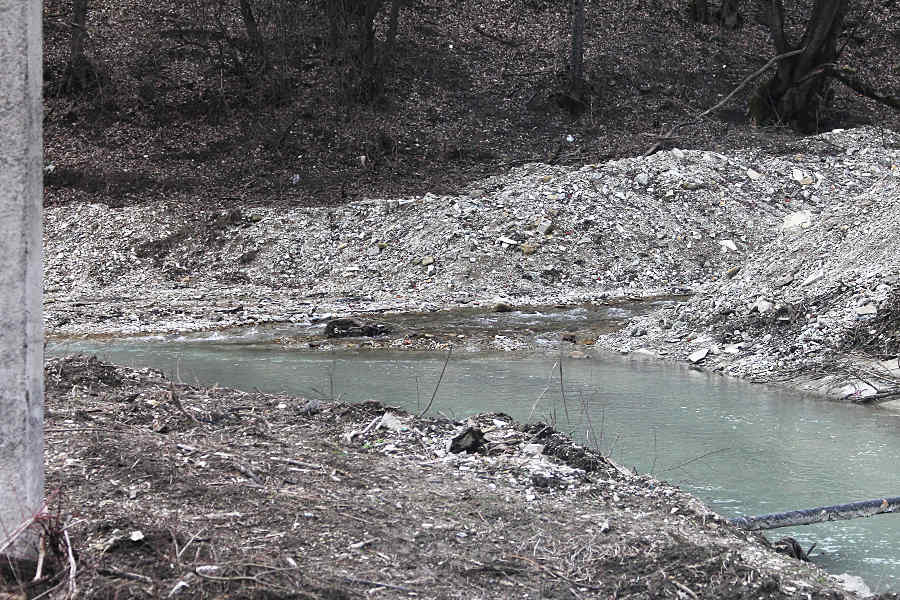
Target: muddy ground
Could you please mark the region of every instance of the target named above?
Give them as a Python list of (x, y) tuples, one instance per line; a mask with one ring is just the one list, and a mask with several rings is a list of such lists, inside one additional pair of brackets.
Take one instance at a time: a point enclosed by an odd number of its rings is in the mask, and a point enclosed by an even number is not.
[[(302, 398), (173, 384), (155, 370), (134, 371), (77, 355), (47, 362), (46, 442), (48, 509), (40, 521), (48, 535), (43, 578), (29, 583), (33, 571), (20, 572), (18, 584), (7, 574), (2, 597), (167, 598), (706, 598), (848, 598), (831, 577), (807, 564), (774, 553), (760, 536), (735, 530), (691, 496), (647, 476), (636, 476), (541, 424), (522, 425), (501, 414), (477, 416), (464, 423), (426, 416), (420, 418), (374, 403), (352, 405), (311, 402)], [(474, 452), (453, 453), (451, 441), (469, 426), (484, 432), (484, 441)]]

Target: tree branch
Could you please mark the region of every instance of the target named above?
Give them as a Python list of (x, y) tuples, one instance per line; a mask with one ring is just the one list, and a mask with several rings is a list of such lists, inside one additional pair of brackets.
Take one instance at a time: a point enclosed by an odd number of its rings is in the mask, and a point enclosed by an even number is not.
[[(707, 115), (721, 107), (737, 94), (741, 90), (752, 81), (758, 77), (778, 61), (803, 52), (806, 48), (800, 48), (775, 56), (762, 67), (748, 76), (730, 93), (718, 103), (691, 119), (677, 123), (670, 128), (662, 137), (666, 139), (670, 138), (679, 128), (698, 121)], [(662, 142), (660, 141), (652, 145), (642, 156), (646, 157), (654, 153), (660, 146)]]
[(849, 70), (845, 68), (839, 68), (833, 65), (826, 65), (826, 73), (863, 96), (867, 97), (887, 106), (900, 110), (900, 97), (878, 91), (874, 87), (858, 78), (852, 76)]
[(771, 0), (771, 8), (769, 18), (769, 25), (775, 48), (779, 54), (784, 54), (790, 50), (785, 38), (784, 27), (784, 10), (782, 0)]

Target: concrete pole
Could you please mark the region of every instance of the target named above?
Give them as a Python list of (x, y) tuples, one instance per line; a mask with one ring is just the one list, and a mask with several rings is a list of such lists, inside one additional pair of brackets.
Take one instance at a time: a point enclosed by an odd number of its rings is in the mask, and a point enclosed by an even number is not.
[[(15, 530), (39, 511), (43, 500), (43, 357), (41, 229), (42, 210), (42, 77), (41, 0), (0, 0), (0, 548), (8, 541)], [(31, 529), (2, 553), (15, 558), (30, 558), (36, 554), (36, 537)]]

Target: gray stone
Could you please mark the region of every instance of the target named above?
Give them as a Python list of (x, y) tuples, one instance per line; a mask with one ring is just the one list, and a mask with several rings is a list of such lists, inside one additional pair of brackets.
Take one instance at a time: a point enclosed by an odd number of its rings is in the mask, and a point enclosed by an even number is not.
[(810, 275), (802, 282), (801, 287), (806, 287), (815, 283), (823, 279), (824, 273), (821, 269), (814, 272)]
[(779, 288), (788, 285), (794, 281), (794, 276), (789, 274), (784, 276), (780, 277), (773, 282), (774, 286)]
[(539, 221), (537, 228), (538, 232), (543, 235), (546, 235), (552, 232), (554, 227), (552, 221), (546, 219)]
[(733, 240), (727, 239), (725, 240), (720, 240), (719, 243), (721, 246), (727, 250), (733, 251), (737, 251), (737, 247)]
[(696, 351), (687, 356), (687, 360), (692, 363), (698, 363), (706, 358), (710, 351), (710, 348), (704, 348)]
[(538, 456), (542, 455), (545, 447), (543, 444), (531, 443), (532, 444), (527, 444), (522, 447), (522, 453), (533, 456)]
[(877, 308), (874, 304), (869, 303), (855, 308), (855, 314), (861, 317), (874, 316), (878, 313)]
[(764, 314), (773, 310), (774, 310), (775, 306), (773, 302), (767, 300), (760, 295), (751, 307), (751, 313), (754, 309), (761, 314)]
[(806, 228), (810, 227), (812, 220), (812, 215), (810, 211), (806, 210), (802, 210), (788, 214), (784, 218), (781, 227), (783, 229)]

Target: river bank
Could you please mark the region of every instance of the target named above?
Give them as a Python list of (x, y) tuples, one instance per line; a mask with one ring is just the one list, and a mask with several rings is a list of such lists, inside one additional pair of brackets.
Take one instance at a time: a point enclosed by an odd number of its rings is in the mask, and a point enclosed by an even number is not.
[[(896, 223), (900, 215), (900, 134), (867, 127), (800, 139), (777, 156), (752, 149), (727, 153), (676, 150), (576, 168), (529, 164), (472, 185), (463, 195), (364, 200), (336, 208), (242, 207), (210, 212), (162, 202), (113, 209), (96, 203), (47, 207), (45, 215), (45, 323), (50, 338), (186, 332), (281, 323), (309, 326), (339, 317), (389, 318), (399, 315), (420, 315), (424, 326), (435, 311), (499, 311), (540, 306), (617, 305), (636, 299), (693, 294), (692, 298), (636, 315), (620, 330), (574, 326), (558, 332), (557, 342), (574, 353), (597, 349), (685, 360), (711, 370), (756, 381), (804, 381), (837, 398), (888, 400), (897, 388), (889, 360), (900, 351), (898, 288), (900, 261)], [(453, 342), (455, 336), (410, 336), (402, 331), (392, 337), (364, 339), (357, 344), (436, 349)], [(499, 344), (487, 334), (470, 339), (471, 349), (523, 349), (533, 338), (504, 335)], [(313, 338), (285, 341), (304, 347), (332, 347)]]
[[(812, 566), (774, 553), (762, 537), (734, 529), (687, 493), (647, 476), (637, 476), (541, 424), (522, 425), (501, 414), (482, 415), (463, 421), (414, 416), (376, 403), (350, 405), (218, 388), (202, 388), (170, 382), (160, 372), (117, 367), (84, 357), (65, 357), (47, 363), (47, 484), (52, 489), (49, 528), (65, 525), (69, 538), (53, 538), (66, 557), (69, 543), (79, 557), (75, 587), (83, 597), (135, 596), (263, 598), (288, 594), (310, 598), (402, 597), (485, 598), (605, 598), (618, 596), (716, 598), (851, 598), (835, 580)], [(468, 430), (476, 443), (467, 452), (462, 434)], [(61, 561), (59, 581), (66, 586), (67, 560)]]

